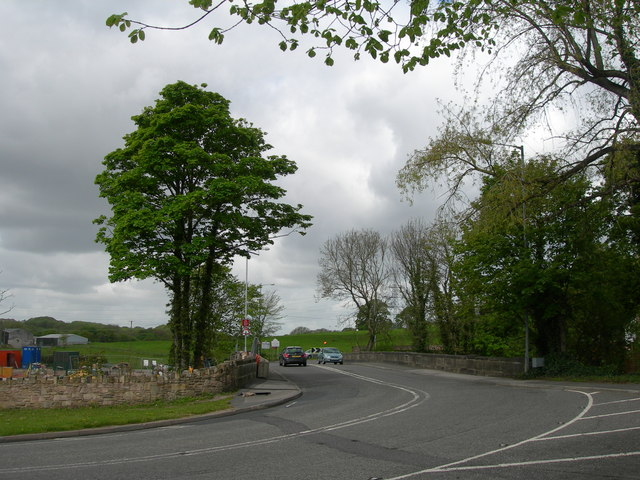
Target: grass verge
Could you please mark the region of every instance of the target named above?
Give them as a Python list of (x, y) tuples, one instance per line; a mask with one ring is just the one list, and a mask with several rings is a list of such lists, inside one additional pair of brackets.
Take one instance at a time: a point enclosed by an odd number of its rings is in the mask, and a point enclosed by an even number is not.
[(74, 408), (36, 409), (14, 409), (0, 410), (0, 436), (62, 431), (140, 423), (152, 421), (180, 418), (225, 410), (231, 408), (232, 393), (208, 397), (187, 398), (150, 404), (105, 407), (101, 406), (93, 406)]
[(566, 376), (559, 375), (541, 376), (531, 377), (537, 380), (542, 380), (560, 382), (576, 382), (597, 383), (620, 384), (640, 384), (640, 374), (622, 374), (618, 375), (564, 375)]

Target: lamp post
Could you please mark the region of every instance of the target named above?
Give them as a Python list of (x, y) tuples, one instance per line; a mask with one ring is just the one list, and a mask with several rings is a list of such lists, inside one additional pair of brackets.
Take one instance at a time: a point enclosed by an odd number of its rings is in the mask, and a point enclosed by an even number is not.
[[(491, 144), (501, 146), (513, 148), (519, 150), (520, 155), (521, 173), (521, 185), (523, 198), (522, 201), (523, 238), (523, 243), (525, 251), (528, 249), (528, 244), (526, 231), (527, 219), (525, 195), (525, 165), (524, 146), (521, 145), (498, 143), (491, 142)], [(528, 373), (529, 369), (529, 318), (527, 309), (525, 306), (524, 311), (525, 335), (524, 369), (524, 374)]]
[(245, 297), (244, 308), (243, 325), (244, 347), (244, 352), (248, 351), (247, 350), (247, 335), (245, 334), (245, 330), (246, 326), (244, 324), (248, 318), (248, 265), (249, 257), (246, 257), (245, 262)]
[[(249, 324), (248, 326), (248, 265), (250, 254), (257, 254), (257, 252), (253, 252), (249, 251), (249, 255), (245, 259), (245, 280), (244, 303), (244, 316), (242, 322), (244, 341), (244, 352), (248, 351), (247, 350), (247, 338), (248, 334), (245, 334), (245, 328), (248, 333)], [(269, 250), (268, 248), (264, 248), (265, 251)]]

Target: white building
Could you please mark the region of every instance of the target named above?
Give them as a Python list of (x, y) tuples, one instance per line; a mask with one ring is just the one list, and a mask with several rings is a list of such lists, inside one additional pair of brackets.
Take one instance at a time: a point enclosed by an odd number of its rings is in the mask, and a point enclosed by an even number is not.
[(89, 344), (88, 338), (84, 337), (74, 334), (50, 334), (48, 335), (36, 337), (36, 345), (41, 346), (58, 346), (87, 344)]

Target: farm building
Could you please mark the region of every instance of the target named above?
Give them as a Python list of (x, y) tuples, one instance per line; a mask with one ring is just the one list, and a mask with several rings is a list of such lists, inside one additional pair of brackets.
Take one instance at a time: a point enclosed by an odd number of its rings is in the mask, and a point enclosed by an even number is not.
[(25, 346), (30, 346), (35, 345), (35, 339), (34, 335), (27, 331), (22, 329), (16, 328), (9, 328), (0, 331), (0, 344), (7, 345), (16, 348), (21, 348)]
[(48, 335), (36, 337), (36, 345), (41, 346), (60, 346), (71, 345), (88, 344), (89, 342), (87, 338), (74, 334), (50, 334)]

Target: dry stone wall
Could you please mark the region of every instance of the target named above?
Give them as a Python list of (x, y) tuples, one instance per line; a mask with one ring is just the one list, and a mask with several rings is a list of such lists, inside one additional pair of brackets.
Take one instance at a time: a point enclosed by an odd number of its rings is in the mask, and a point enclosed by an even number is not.
[(85, 377), (76, 378), (36, 376), (10, 379), (0, 382), (0, 408), (44, 408), (75, 407), (92, 405), (101, 406), (126, 405), (138, 403), (149, 403), (159, 400), (167, 400), (233, 391), (246, 385), (255, 379), (258, 371), (255, 357), (251, 356), (225, 362), (211, 368), (161, 375), (129, 375)]
[(345, 361), (362, 362), (386, 362), (400, 364), (418, 368), (431, 369), (457, 373), (485, 376), (506, 377), (514, 378), (523, 373), (524, 369), (524, 362), (522, 358), (511, 358), (483, 357), (468, 355), (425, 354), (409, 352), (360, 352), (345, 354)]

